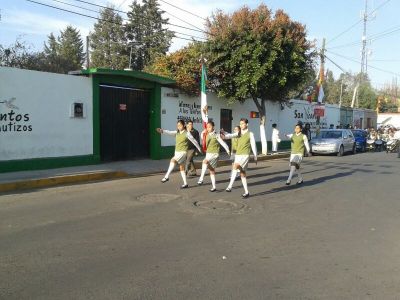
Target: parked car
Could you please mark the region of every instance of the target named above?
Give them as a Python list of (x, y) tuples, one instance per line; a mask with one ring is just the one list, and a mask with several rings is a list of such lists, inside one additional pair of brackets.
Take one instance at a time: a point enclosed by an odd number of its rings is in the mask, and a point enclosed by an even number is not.
[(356, 146), (355, 139), (351, 130), (347, 129), (323, 129), (318, 133), (316, 137), (311, 140), (311, 152), (314, 154), (336, 154), (342, 157), (345, 152), (349, 152), (356, 153)]
[(353, 130), (352, 131), (353, 135), (354, 135), (356, 146), (356, 150), (363, 152), (367, 151), (366, 150), (366, 145), (368, 134), (365, 130), (357, 129)]

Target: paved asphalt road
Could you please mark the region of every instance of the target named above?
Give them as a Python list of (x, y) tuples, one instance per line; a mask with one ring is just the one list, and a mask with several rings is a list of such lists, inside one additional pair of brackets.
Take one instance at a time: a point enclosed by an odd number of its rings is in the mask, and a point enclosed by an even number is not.
[(303, 186), (284, 186), (289, 164), (284, 160), (270, 161), (251, 166), (249, 182), (252, 197), (244, 202), (240, 197), (242, 190), (238, 180), (232, 193), (224, 192), (230, 171), (223, 167), (217, 175), (219, 193), (208, 193), (208, 185), (200, 187), (194, 186), (196, 179), (190, 179), (193, 188), (182, 191), (178, 188), (181, 183), (179, 173), (174, 173), (169, 183), (160, 184), (161, 176), (121, 180), (54, 188), (0, 196), (0, 299), (400, 299), (400, 161), (395, 154), (368, 153), (341, 157), (314, 157), (305, 159), (303, 166), (305, 181)]

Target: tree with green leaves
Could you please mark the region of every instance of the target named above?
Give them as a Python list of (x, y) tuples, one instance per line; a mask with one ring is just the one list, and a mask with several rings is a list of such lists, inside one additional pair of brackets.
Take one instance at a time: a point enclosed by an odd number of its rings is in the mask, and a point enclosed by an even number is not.
[(262, 153), (266, 154), (267, 150), (265, 133), (266, 111), (266, 101), (286, 102), (291, 92), (301, 90), (309, 78), (308, 74), (314, 72), (313, 65), (314, 52), (312, 43), (307, 39), (305, 26), (292, 20), (282, 10), (278, 10), (273, 14), (267, 6), (262, 4), (253, 10), (245, 6), (231, 14), (226, 14), (221, 11), (216, 12), (207, 23), (208, 43), (210, 49), (209, 62), (209, 67), (214, 73), (214, 83), (219, 97), (226, 98), (231, 102), (243, 102), (250, 98), (255, 103), (260, 115), (260, 133), (262, 144)]
[(33, 52), (27, 43), (18, 38), (16, 42), (6, 47), (0, 44), (0, 66), (21, 68), (22, 69), (36, 70), (43, 71), (45, 67), (45, 58), (42, 52)]
[[(189, 96), (200, 96), (201, 66), (199, 60), (205, 50), (204, 44), (199, 42), (194, 42), (181, 49), (167, 55), (157, 57), (151, 65), (147, 66), (144, 70), (150, 73), (170, 78), (175, 80), (179, 89)], [(212, 76), (213, 72), (212, 70), (208, 70), (208, 76)]]
[(161, 55), (165, 55), (169, 48), (173, 37), (173, 33), (164, 27), (168, 24), (168, 19), (163, 17), (164, 12), (160, 8), (157, 0), (143, 0), (141, 5), (135, 0), (130, 7), (131, 9), (128, 13), (128, 22), (125, 27), (126, 35), (130, 49), (131, 64), (130, 67), (136, 70), (143, 70), (145, 66), (149, 65), (155, 58)]
[(52, 32), (48, 37), (48, 41), (44, 45), (44, 49), (43, 54), (45, 58), (43, 69), (44, 71), (67, 74), (70, 71), (81, 69), (85, 59), (84, 47), (82, 39), (78, 30), (71, 26), (67, 26), (60, 34), (60, 36), (56, 38)]
[(90, 33), (90, 40), (91, 52), (90, 67), (100, 67), (114, 69), (123, 69), (129, 67), (129, 52), (128, 48), (121, 16), (111, 7), (108, 7), (101, 10), (99, 20), (94, 25), (94, 31)]
[(47, 43), (44, 44), (44, 49), (43, 53), (45, 57), (45, 60), (43, 70), (45, 71), (57, 73), (65, 73), (64, 70), (64, 65), (65, 63), (62, 58), (60, 54), (60, 46), (56, 38), (53, 33), (49, 34)]
[(355, 88), (357, 90), (354, 106), (369, 109), (375, 109), (377, 102), (377, 94), (373, 87), (367, 74), (352, 74), (348, 72), (340, 74), (339, 78), (336, 81), (332, 72), (328, 72), (326, 79), (323, 84), (326, 103), (339, 104), (341, 98), (341, 105), (349, 107), (352, 105)]
[(71, 26), (67, 26), (60, 34), (58, 38), (58, 45), (59, 55), (61, 58), (63, 64), (62, 67), (62, 73), (68, 73), (69, 71), (78, 70), (82, 69), (83, 64), (85, 59), (84, 44), (80, 34), (79, 30)]

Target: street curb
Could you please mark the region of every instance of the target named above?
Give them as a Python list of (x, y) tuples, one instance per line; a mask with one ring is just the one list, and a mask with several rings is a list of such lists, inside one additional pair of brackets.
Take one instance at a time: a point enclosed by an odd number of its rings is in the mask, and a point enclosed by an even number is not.
[(21, 190), (35, 189), (39, 188), (52, 187), (60, 185), (83, 183), (93, 181), (97, 181), (114, 179), (125, 178), (130, 176), (125, 172), (114, 172), (102, 172), (83, 174), (68, 175), (52, 177), (37, 179), (25, 180), (7, 183), (0, 183), (0, 192), (7, 192)]
[[(16, 191), (27, 190), (50, 187), (72, 184), (85, 183), (97, 181), (111, 180), (115, 179), (132, 178), (145, 177), (163, 173), (162, 171), (155, 171), (145, 172), (138, 174), (131, 174), (121, 171), (116, 171), (106, 172), (102, 171), (100, 172), (96, 172), (81, 174), (65, 175), (45, 178), (24, 180), (6, 183), (0, 183), (0, 193)], [(287, 152), (282, 154), (278, 154), (258, 157), (258, 161), (265, 161), (286, 158), (290, 156)], [(230, 166), (233, 162), (230, 160), (220, 160), (217, 166)], [(202, 161), (195, 161), (196, 168), (201, 168)]]

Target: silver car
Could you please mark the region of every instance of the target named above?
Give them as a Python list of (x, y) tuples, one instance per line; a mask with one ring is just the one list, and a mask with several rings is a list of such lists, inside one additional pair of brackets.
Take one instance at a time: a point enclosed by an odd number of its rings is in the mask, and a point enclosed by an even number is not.
[(341, 157), (345, 152), (349, 152), (356, 153), (356, 146), (355, 139), (351, 130), (345, 129), (324, 129), (319, 132), (315, 138), (311, 140), (311, 152), (317, 154), (332, 154), (334, 153)]

